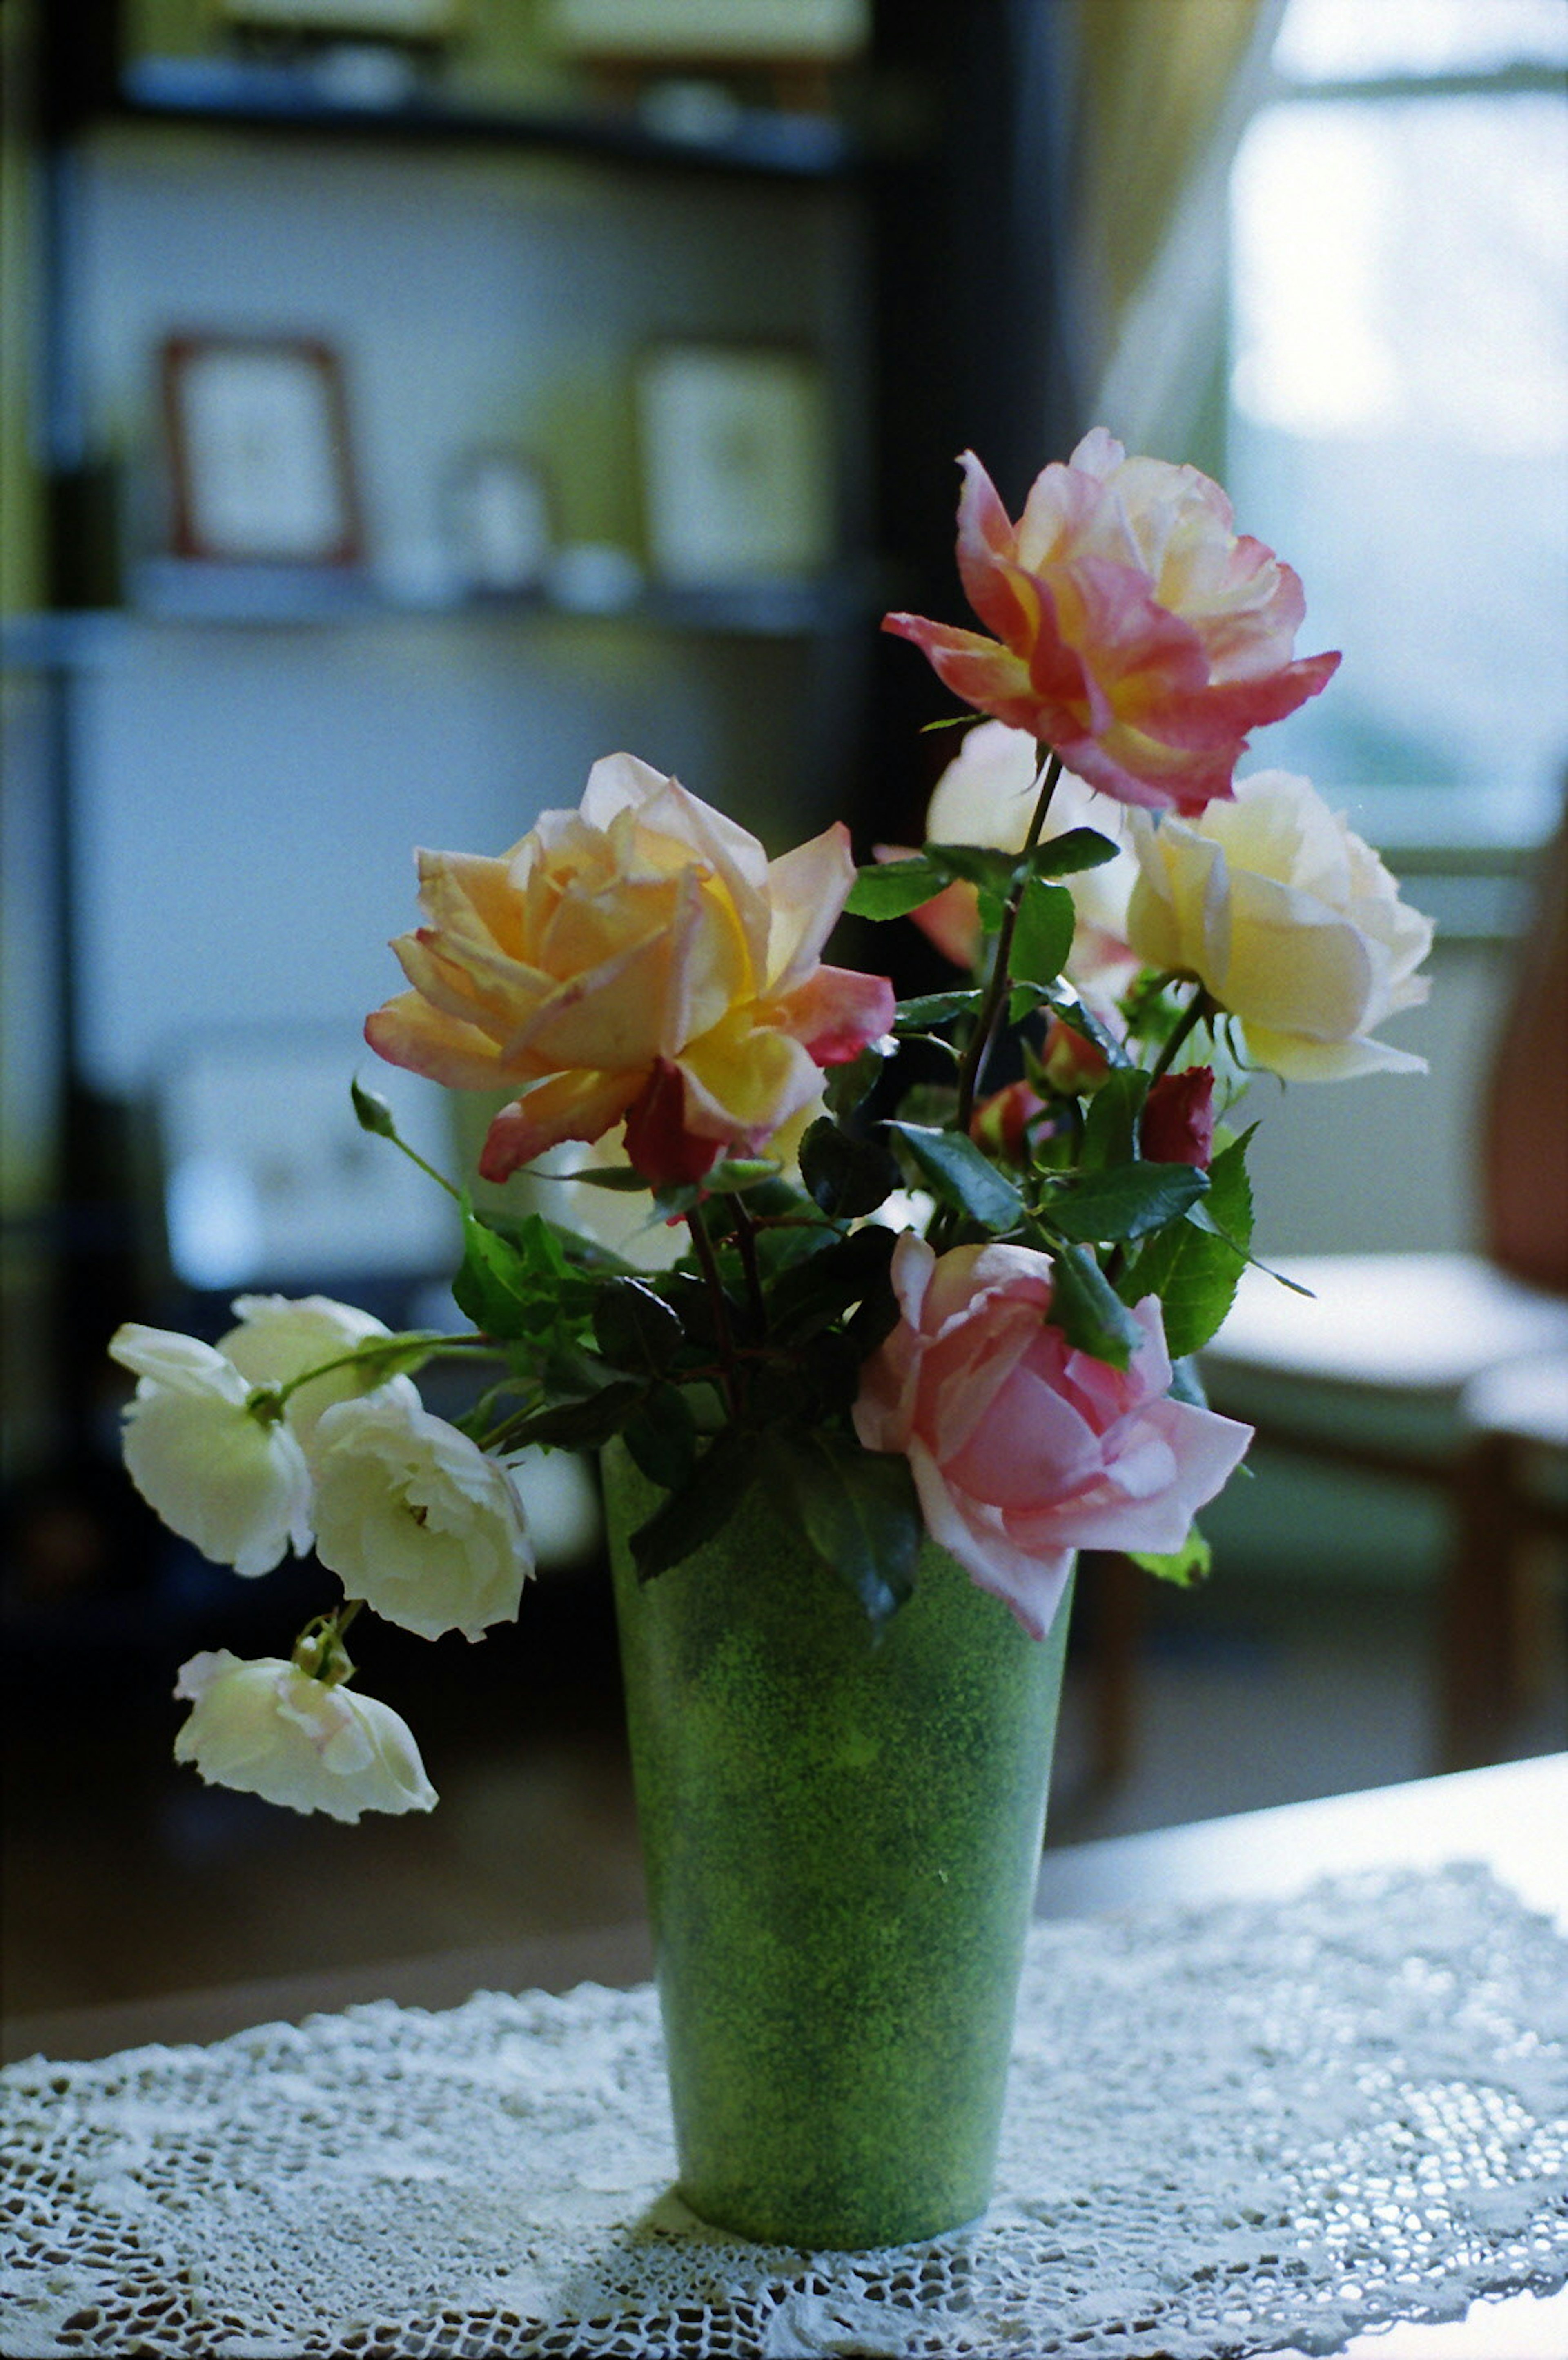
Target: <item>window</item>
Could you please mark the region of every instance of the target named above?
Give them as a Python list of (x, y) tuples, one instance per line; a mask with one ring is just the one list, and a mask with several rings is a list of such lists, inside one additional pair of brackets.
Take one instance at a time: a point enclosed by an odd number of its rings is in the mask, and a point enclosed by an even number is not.
[(1545, 0), (1288, 0), (1273, 55), (1273, 83), (1240, 148), (1232, 181), (1233, 306), (1227, 470), (1239, 517), (1301, 572), (1310, 605), (1302, 651), (1342, 646), (1346, 660), (1329, 693), (1270, 734), (1270, 760), (1304, 770), (1367, 817), (1397, 790), (1406, 836), (1528, 841), (1549, 831), (1568, 771), (1568, 5)]

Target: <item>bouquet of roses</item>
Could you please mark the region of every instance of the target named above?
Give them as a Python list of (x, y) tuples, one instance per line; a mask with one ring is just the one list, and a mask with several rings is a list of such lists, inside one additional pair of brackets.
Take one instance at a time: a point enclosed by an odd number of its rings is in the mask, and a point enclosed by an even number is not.
[[(567, 1142), (599, 1157), (556, 1185), (572, 1219), (476, 1212), (465, 1189), (456, 1300), (471, 1333), (400, 1333), (327, 1298), (242, 1297), (220, 1344), (127, 1325), (110, 1349), (139, 1382), (126, 1415), (125, 1458), (135, 1483), (173, 1530), (247, 1577), (310, 1547), (344, 1591), (280, 1658), (193, 1657), (175, 1691), (192, 1705), (175, 1748), (211, 1779), (344, 1819), (434, 1802), (407, 1725), (354, 1687), (345, 1633), (364, 1606), (429, 1638), (514, 1617), (532, 1559), (512, 1462), (532, 1445), (590, 1452), (619, 1437), (662, 1499), (632, 1541), (639, 1574), (662, 1579), (718, 1532), (759, 1483), (877, 1623), (899, 1611), (927, 1534), (1039, 1637), (1050, 1627), (1077, 1549), (1117, 1550), (1180, 1582), (1207, 1564), (1192, 1519), (1242, 1459), (1250, 1430), (1207, 1409), (1190, 1360), (1222, 1323), (1253, 1245), (1245, 1131), (1228, 1120), (1254, 1069), (1307, 1081), (1420, 1065), (1375, 1037), (1381, 1020), (1422, 1000), (1431, 927), (1306, 780), (1272, 770), (1234, 778), (1249, 734), (1323, 689), (1340, 659), (1292, 655), (1305, 606), (1297, 575), (1234, 524), (1224, 493), (1193, 468), (1131, 458), (1101, 429), (1038, 477), (1015, 524), (973, 456), (964, 457), (958, 567), (984, 633), (889, 615), (978, 716), (934, 797), (926, 847), (856, 865), (842, 825), (779, 858), (678, 783), (624, 754), (598, 762), (577, 811), (550, 811), (504, 856), (420, 855), (422, 926), (393, 945), (411, 988), (368, 1019), (378, 1054), (456, 1089), (503, 1093), (478, 1169), (504, 1183)], [(823, 963), (822, 949), (844, 910), (874, 921), (913, 915), (956, 962), (953, 987), (897, 1002), (888, 980)], [(647, 1236), (683, 1235), (676, 1260), (610, 1250), (582, 1209), (597, 1188), (640, 1194)], [(457, 1356), (485, 1370), (473, 1408), (455, 1424), (428, 1413), (412, 1381), (423, 1365)], [(401, 1146), (386, 1102), (355, 1084), (360, 1122)]]

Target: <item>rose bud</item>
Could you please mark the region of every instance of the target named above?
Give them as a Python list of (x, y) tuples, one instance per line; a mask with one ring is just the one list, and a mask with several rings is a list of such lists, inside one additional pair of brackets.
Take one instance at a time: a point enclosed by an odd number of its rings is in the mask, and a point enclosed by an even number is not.
[(1111, 1069), (1105, 1054), (1090, 1039), (1058, 1017), (1053, 1017), (1046, 1033), (1041, 1062), (1049, 1086), (1060, 1096), (1090, 1095), (1104, 1083)]
[(992, 1094), (976, 1107), (970, 1121), (970, 1135), (974, 1142), (997, 1160), (1021, 1164), (1027, 1162), (1031, 1142), (1040, 1127), (1040, 1119), (1049, 1117), (1048, 1104), (1026, 1079), (1019, 1078)]
[(1145, 1104), (1140, 1128), (1140, 1142), (1143, 1157), (1151, 1162), (1186, 1164), (1206, 1171), (1212, 1156), (1214, 1122), (1213, 1100), (1214, 1075), (1211, 1067), (1202, 1065), (1164, 1075), (1153, 1083)]

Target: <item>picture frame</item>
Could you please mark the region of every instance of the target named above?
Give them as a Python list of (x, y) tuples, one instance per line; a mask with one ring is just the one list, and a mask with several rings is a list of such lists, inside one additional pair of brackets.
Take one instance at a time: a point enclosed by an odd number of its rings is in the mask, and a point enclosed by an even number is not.
[(638, 60), (662, 63), (847, 62), (862, 53), (870, 35), (871, 0), (554, 0), (548, 27), (557, 48), (580, 59)]
[(828, 409), (823, 368), (812, 352), (797, 347), (671, 341), (648, 347), (636, 373), (645, 537), (652, 571), (666, 585), (695, 588), (762, 582), (799, 581), (820, 575), (831, 563), (836, 539)]
[(342, 364), (332, 346), (312, 336), (184, 333), (167, 336), (159, 350), (159, 369), (170, 497), (170, 541), (175, 556), (208, 563), (349, 568), (362, 562), (364, 544)]

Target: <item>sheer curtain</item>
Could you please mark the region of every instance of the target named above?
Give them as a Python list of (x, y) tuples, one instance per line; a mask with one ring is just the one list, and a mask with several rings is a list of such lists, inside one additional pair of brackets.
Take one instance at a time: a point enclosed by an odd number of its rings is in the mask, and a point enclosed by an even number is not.
[(1286, 0), (1066, 0), (1072, 91), (1074, 224), (1071, 242), (1077, 337), (1086, 422), (1104, 423), (1135, 449), (1181, 459), (1212, 379), (1211, 363), (1224, 330), (1227, 174), (1242, 133), (1266, 83), (1268, 58)]

